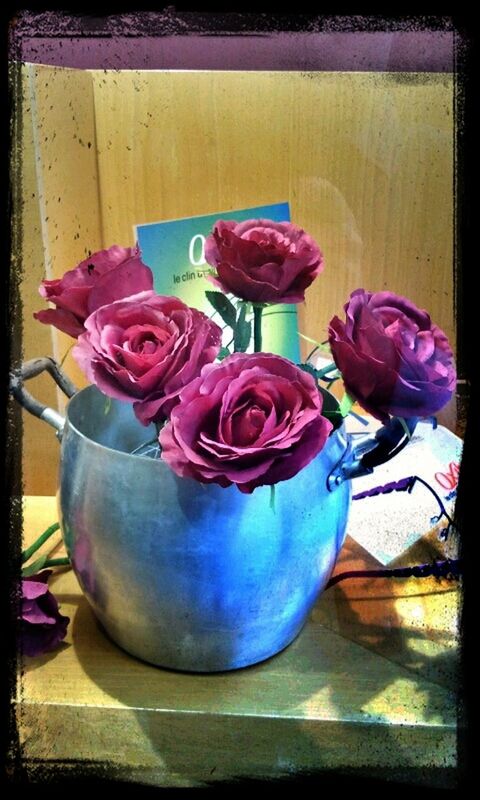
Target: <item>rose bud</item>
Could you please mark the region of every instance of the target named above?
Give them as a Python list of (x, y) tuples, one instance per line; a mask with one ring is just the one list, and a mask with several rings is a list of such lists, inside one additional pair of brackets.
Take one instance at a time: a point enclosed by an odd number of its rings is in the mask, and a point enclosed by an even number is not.
[(85, 333), (80, 336), (72, 352), (75, 359), (90, 380), (107, 396), (134, 403), (135, 416), (145, 425), (165, 419), (177, 401), (181, 389), (200, 373), (202, 367), (216, 358), (221, 346), (221, 329), (203, 313), (186, 305), (176, 297), (165, 297), (149, 291), (102, 306), (90, 315), (85, 322)]
[(205, 257), (207, 262), (216, 268), (217, 276), (207, 276), (210, 281), (225, 293), (232, 293), (238, 298), (256, 303), (293, 303), (304, 302), (304, 291), (324, 268), (323, 257), (314, 239), (293, 223), (259, 219), (240, 222), (219, 220), (205, 242)]
[(151, 270), (141, 261), (139, 248), (123, 248), (115, 245), (108, 249), (93, 254), (83, 261), (75, 268), (66, 272), (61, 279), (44, 280), (39, 289), (40, 294), (55, 305), (55, 309), (42, 310), (33, 314), (41, 323), (50, 324), (75, 338), (84, 332), (84, 320), (100, 306), (143, 291), (153, 289), (153, 276)]
[(56, 648), (66, 635), (69, 618), (60, 614), (57, 601), (48, 588), (47, 582), (52, 570), (46, 570), (38, 574), (22, 579), (22, 594), (20, 618), (20, 640), (22, 653), (27, 656), (36, 656)]
[(427, 312), (418, 308), (408, 299), (386, 291), (374, 293), (356, 289), (345, 306), (346, 322), (334, 317), (329, 324), (329, 342), (334, 360), (343, 377), (346, 390), (372, 415), (385, 423), (391, 415), (407, 418), (429, 416), (440, 410), (451, 398), (456, 386), (456, 373), (453, 354), (446, 336), (431, 320)]
[(322, 416), (322, 398), (313, 378), (286, 359), (276, 355), (261, 353), (250, 354), (238, 353), (225, 358), (222, 362), (204, 367), (200, 376), (182, 390), (178, 404), (173, 410), (169, 421), (159, 435), (163, 458), (179, 476), (193, 478), (203, 483), (213, 482), (225, 487), (236, 484), (243, 493), (250, 493), (260, 485), (272, 485), (291, 478), (314, 459), (324, 446), (333, 425)]

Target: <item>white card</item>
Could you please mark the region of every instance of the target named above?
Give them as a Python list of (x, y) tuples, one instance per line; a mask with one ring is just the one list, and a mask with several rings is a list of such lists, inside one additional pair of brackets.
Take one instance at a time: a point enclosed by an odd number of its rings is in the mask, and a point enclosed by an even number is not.
[[(403, 491), (374, 496), (352, 501), (347, 532), (384, 566), (399, 556), (414, 543), (434, 527), (435, 521), (431, 519), (440, 513), (439, 504), (430, 491), (422, 484), (417, 482), (410, 493)], [(433, 429), (431, 423), (424, 421), (418, 423), (411, 441), (394, 459), (376, 468), (372, 474), (352, 480), (353, 496), (366, 490), (411, 476), (416, 475), (425, 480), (440, 497), (449, 515), (453, 515), (463, 443), (461, 439), (442, 426)], [(441, 527), (447, 526), (447, 519), (442, 519)], [(357, 422), (354, 430), (360, 430)], [(374, 420), (374, 429), (379, 426)]]

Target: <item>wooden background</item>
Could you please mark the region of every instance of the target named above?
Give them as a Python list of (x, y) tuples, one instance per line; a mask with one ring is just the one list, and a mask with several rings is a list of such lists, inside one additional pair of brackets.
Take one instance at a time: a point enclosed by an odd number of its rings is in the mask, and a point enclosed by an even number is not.
[[(23, 68), (23, 97), (17, 111), (23, 119), (23, 159), (18, 179), (22, 181), (24, 358), (53, 353), (61, 361), (73, 340), (33, 320), (33, 311), (47, 306), (37, 293), (42, 277), (59, 277), (91, 252), (114, 244), (133, 245), (133, 224), (253, 206), (289, 200), (292, 219), (316, 237), (325, 255), (326, 269), (307, 292), (306, 304), (299, 308), (301, 333), (323, 340), (328, 320), (341, 309), (351, 291), (361, 286), (374, 291), (386, 288), (407, 296), (430, 312), (455, 347), (453, 284), (453, 159), (454, 153), (453, 78), (452, 74), (243, 72), (82, 71), (26, 64)], [(24, 494), (54, 494), (59, 452), (53, 431), (35, 419), (24, 418), (23, 471)], [(62, 407), (62, 400), (47, 379), (37, 379), (35, 391), (45, 402)], [(69, 353), (64, 368), (80, 387), (86, 383)]]

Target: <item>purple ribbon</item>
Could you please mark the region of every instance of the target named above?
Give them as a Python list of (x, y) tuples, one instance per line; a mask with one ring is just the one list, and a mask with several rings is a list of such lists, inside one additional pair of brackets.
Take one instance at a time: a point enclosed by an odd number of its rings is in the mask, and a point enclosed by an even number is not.
[[(389, 569), (361, 570), (346, 571), (335, 576), (327, 583), (326, 590), (344, 579), (357, 578), (379, 578), (383, 577), (392, 578), (405, 578), (409, 577), (424, 578), (434, 575), (437, 579), (445, 578), (449, 580), (458, 579), (462, 572), (462, 561), (458, 559), (445, 559), (447, 560), (405, 567)], [(440, 531), (439, 537), (443, 542), (447, 539), (450, 532), (454, 526), (453, 521), (447, 512), (437, 492), (424, 480), (418, 476), (409, 476), (402, 479), (384, 484), (354, 495), (352, 500), (358, 500), (398, 491), (406, 491), (410, 494), (417, 481), (421, 483), (435, 496), (440, 508), (440, 514), (431, 518), (431, 522), (437, 524), (444, 516), (448, 521), (448, 525)]]

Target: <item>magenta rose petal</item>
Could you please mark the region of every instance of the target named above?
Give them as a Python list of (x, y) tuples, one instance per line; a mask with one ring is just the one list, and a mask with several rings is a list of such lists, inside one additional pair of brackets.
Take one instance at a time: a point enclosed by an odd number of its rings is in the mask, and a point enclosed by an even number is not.
[(33, 313), (34, 318), (44, 324), (50, 324), (66, 334), (76, 338), (84, 332), (84, 327), (72, 313), (61, 309), (46, 309)]
[(198, 376), (202, 368), (216, 358), (221, 346), (221, 329), (202, 313), (189, 307), (177, 298), (157, 295), (153, 290), (147, 290), (127, 298), (116, 300), (100, 307), (85, 320), (85, 333), (81, 335), (73, 351), (74, 358), (90, 380), (108, 397), (132, 402), (136, 416), (143, 425), (165, 420), (178, 400), (179, 393), (186, 385)]
[(248, 281), (248, 287), (244, 288), (246, 283), (244, 272), (227, 261), (222, 261), (217, 267), (217, 279), (225, 293), (231, 293), (238, 297), (242, 294), (242, 299), (254, 302), (266, 302), (263, 297), (269, 297), (276, 302), (278, 291), (274, 285), (256, 280), (254, 275), (249, 274)]
[(22, 579), (22, 598), (20, 616), (20, 639), (22, 653), (27, 656), (36, 656), (55, 649), (66, 635), (69, 618), (60, 613), (56, 599), (49, 590), (47, 582), (52, 570), (46, 570), (41, 573)]
[(139, 257), (134, 257), (124, 262), (100, 277), (90, 292), (88, 304), (90, 313), (101, 306), (129, 296), (153, 289), (153, 276), (150, 268), (143, 264)]
[(256, 303), (291, 303), (304, 301), (305, 290), (323, 269), (323, 256), (314, 240), (299, 227), (290, 223), (280, 223), (264, 219), (253, 219), (239, 223), (221, 220), (217, 222), (205, 245), (205, 257), (207, 262), (216, 268), (217, 274), (207, 278), (226, 293), (232, 293), (241, 299)]
[(38, 312), (33, 316), (43, 323), (51, 324), (76, 338), (84, 332), (84, 325), (91, 312), (113, 300), (136, 294), (141, 290), (153, 290), (153, 275), (148, 267), (141, 262), (139, 247), (129, 248), (114, 246), (106, 250), (96, 252), (72, 269), (66, 272), (61, 279), (43, 281), (39, 289), (40, 295), (57, 307), (46, 312)]
[(46, 298), (55, 304), (57, 308), (71, 313), (79, 320), (83, 320), (89, 315), (88, 307), (89, 287), (73, 287), (67, 291), (65, 291), (60, 294)]
[(342, 374), (346, 388), (367, 411), (386, 423), (391, 414), (407, 418), (429, 416), (440, 410), (449, 400), (455, 388), (456, 376), (453, 353), (445, 335), (431, 320), (426, 311), (419, 309), (408, 299), (389, 292), (370, 293), (360, 288), (352, 293), (344, 308), (346, 317), (344, 323), (335, 316), (329, 324), (329, 341), (335, 363)]
[[(286, 455), (281, 459), (277, 459), (270, 469), (268, 476), (268, 484), (271, 485), (284, 480), (288, 480), (309, 464), (323, 448), (332, 429), (331, 422), (324, 426), (323, 422), (316, 422), (311, 425), (308, 430), (308, 434), (305, 438), (303, 447), (299, 449), (295, 460)], [(246, 484), (239, 487), (242, 491), (251, 492), (256, 486), (252, 484)]]
[(48, 578), (51, 574), (51, 570), (47, 570), (37, 575), (28, 577), (23, 579), (23, 588), (22, 595), (27, 600), (34, 600), (48, 591), (48, 587), (46, 585)]
[(314, 458), (324, 446), (332, 426), (321, 414), (322, 398), (312, 377), (281, 356), (261, 353), (251, 354), (238, 353), (225, 358), (221, 363), (206, 366), (197, 379), (180, 392), (179, 400), (160, 436), (163, 458), (178, 475), (207, 483), (214, 482), (222, 486), (236, 485), (243, 492), (252, 492), (257, 486), (270, 485), (293, 476)]
[(37, 603), (30, 601), (25, 603), (24, 603), (22, 611), (22, 618), (29, 622), (37, 624), (55, 624), (55, 617), (45, 613), (45, 611), (39, 608)]
[(430, 329), (431, 325), (430, 317), (426, 311), (418, 308), (412, 301), (405, 297), (397, 295), (387, 291), (383, 291), (374, 294), (370, 294), (369, 306), (373, 313), (380, 312), (381, 315), (393, 312), (401, 312), (406, 319), (418, 325), (420, 330)]

